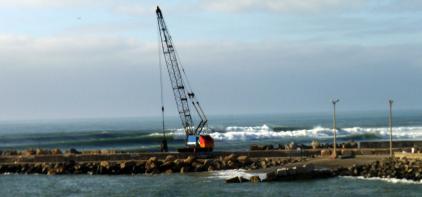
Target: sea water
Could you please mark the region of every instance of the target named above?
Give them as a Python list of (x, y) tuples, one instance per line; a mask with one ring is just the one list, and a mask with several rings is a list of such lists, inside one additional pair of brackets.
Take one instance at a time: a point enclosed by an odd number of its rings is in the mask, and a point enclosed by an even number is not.
[(4, 175), (0, 177), (0, 196), (110, 196), (212, 196), (286, 196), (354, 196), (396, 196), (417, 197), (422, 195), (422, 183), (417, 184), (411, 183), (396, 183), (380, 180), (369, 180), (345, 177), (340, 177), (318, 180), (262, 183), (256, 184), (252, 183), (230, 184), (225, 184), (223, 179), (208, 173), (192, 173), (190, 174), (157, 175), (151, 176), (140, 175), (130, 176), (114, 176), (98, 175), (94, 176), (84, 175), (60, 175), (56, 176), (36, 175)]
[[(157, 151), (163, 137), (161, 126), (161, 118), (119, 118), (95, 119), (47, 120), (17, 121), (6, 121), (0, 122), (0, 150), (9, 149), (42, 148), (58, 148), (67, 149), (71, 148), (82, 149), (142, 149), (148, 151)], [(251, 143), (264, 144), (283, 144), (291, 142), (302, 143), (310, 143), (314, 138), (323, 142), (331, 142), (333, 134), (331, 113), (313, 113), (311, 114), (253, 115), (223, 116), (210, 116), (208, 133), (215, 139), (216, 150), (248, 150)], [(351, 140), (357, 141), (368, 140), (385, 140), (389, 138), (389, 133), (387, 125), (387, 113), (381, 112), (346, 112), (338, 113), (337, 122), (338, 129), (337, 134), (339, 142)], [(422, 139), (422, 111), (399, 111), (394, 113), (393, 140), (407, 140)], [(166, 135), (171, 151), (184, 144), (185, 136), (177, 117), (166, 117)]]
[[(224, 184), (224, 178), (240, 172), (226, 171), (210, 173), (195, 173), (151, 176), (141, 175), (130, 176), (122, 175), (113, 176), (99, 175), (60, 175), (56, 176), (36, 175), (22, 175), (10, 174), (0, 175), (0, 196), (373, 196), (377, 195), (388, 196), (422, 196), (422, 183), (403, 180), (352, 178), (353, 177), (341, 177), (319, 180), (265, 183), (255, 184), (251, 183), (233, 184)], [(11, 149), (39, 148), (116, 149), (142, 149), (146, 151), (157, 151), (162, 138), (161, 118), (109, 118), (109, 119), (6, 121), (0, 122), (0, 150)], [(330, 113), (314, 113), (312, 114), (252, 115), (232, 116), (210, 116), (209, 133), (216, 139), (216, 150), (248, 150), (250, 143), (267, 144), (281, 144), (293, 141), (299, 143), (308, 143), (313, 139), (317, 139), (323, 142), (332, 142), (331, 117)], [(383, 112), (350, 112), (338, 114), (339, 141), (383, 140), (388, 139), (387, 120), (387, 114)], [(395, 140), (422, 140), (422, 111), (401, 111), (395, 112), (393, 134)], [(166, 121), (166, 132), (171, 150), (183, 146), (184, 135), (176, 117), (168, 117)]]

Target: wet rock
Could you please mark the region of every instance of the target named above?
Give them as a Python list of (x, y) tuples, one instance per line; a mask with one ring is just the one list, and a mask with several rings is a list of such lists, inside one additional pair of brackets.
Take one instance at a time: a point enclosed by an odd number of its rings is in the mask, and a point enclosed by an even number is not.
[(249, 182), (249, 180), (240, 176), (231, 178), (225, 180), (225, 183), (236, 183)]
[(207, 171), (212, 172), (210, 171), (215, 171), (215, 168), (213, 166), (209, 166), (207, 170)]
[(251, 176), (250, 178), (250, 182), (255, 183), (261, 182), (261, 180), (259, 176)]
[(277, 179), (277, 174), (274, 170), (273, 172), (266, 173), (266, 178), (262, 181), (266, 181), (268, 182), (273, 181)]
[(195, 157), (193, 156), (189, 156), (182, 162), (186, 165), (191, 165), (195, 159)]

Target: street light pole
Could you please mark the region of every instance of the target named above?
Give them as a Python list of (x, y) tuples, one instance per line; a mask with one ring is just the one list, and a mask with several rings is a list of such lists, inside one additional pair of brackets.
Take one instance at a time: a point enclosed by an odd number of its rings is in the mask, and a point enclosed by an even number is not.
[(337, 99), (333, 100), (335, 99), (332, 100), (333, 108), (333, 135), (334, 133), (333, 138), (333, 150), (332, 157), (335, 158), (337, 157), (336, 146), (336, 132), (337, 128), (336, 123), (336, 103), (337, 103), (341, 100)]
[(393, 100), (389, 100), (389, 122), (390, 138), (390, 155), (391, 159), (393, 157), (392, 142), (392, 106), (394, 101)]

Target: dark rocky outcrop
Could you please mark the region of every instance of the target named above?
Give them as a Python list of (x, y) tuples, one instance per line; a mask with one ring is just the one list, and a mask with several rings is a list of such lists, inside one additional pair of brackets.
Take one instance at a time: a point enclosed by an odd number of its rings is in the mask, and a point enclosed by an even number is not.
[(380, 161), (376, 161), (369, 164), (363, 165), (353, 165), (352, 167), (339, 169), (338, 172), (339, 175), (348, 176), (379, 177), (382, 178), (391, 178), (406, 179), (410, 180), (419, 181), (422, 179), (422, 160), (417, 159), (413, 159), (401, 158), (403, 159), (395, 158), (389, 158)]

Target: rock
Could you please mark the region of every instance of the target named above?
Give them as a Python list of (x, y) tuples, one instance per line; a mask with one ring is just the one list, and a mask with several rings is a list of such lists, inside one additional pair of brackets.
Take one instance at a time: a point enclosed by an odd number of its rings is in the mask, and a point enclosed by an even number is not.
[(227, 167), (230, 169), (238, 169), (239, 167), (236, 162), (235, 162), (231, 160), (230, 159), (227, 163)]
[(165, 162), (172, 162), (177, 158), (173, 155), (170, 155), (166, 156), (166, 157), (164, 161)]
[(353, 158), (355, 155), (353, 151), (345, 149), (342, 149), (341, 152), (340, 158), (343, 159), (349, 158)]
[(253, 144), (250, 146), (250, 150), (253, 151), (259, 151), (267, 149), (266, 148), (266, 147), (262, 145)]
[(317, 140), (313, 140), (311, 143), (312, 149), (316, 149), (320, 148), (320, 142)]
[(36, 155), (46, 155), (50, 154), (50, 151), (48, 150), (37, 148), (36, 151)]
[(182, 162), (186, 165), (191, 165), (195, 159), (195, 157), (193, 156), (189, 156)]
[(250, 160), (248, 156), (239, 156), (238, 158), (237, 156), (237, 161), (240, 162), (240, 163), (245, 165), (246, 164), (250, 162)]
[(261, 182), (261, 180), (259, 176), (251, 176), (250, 178), (250, 182), (255, 183)]
[(28, 149), (23, 151), (22, 150), (21, 155), (25, 156), (29, 156), (37, 154), (35, 153), (37, 152), (33, 149)]
[[(105, 155), (110, 154), (116, 154), (116, 152), (117, 151), (113, 150), (102, 149), (101, 151), (100, 149), (100, 154), (107, 154)], [(81, 154), (79, 153), (73, 153), (76, 154)]]
[(215, 170), (216, 169), (212, 166), (209, 166), (207, 170), (210, 172)]
[(270, 173), (266, 173), (266, 178), (262, 181), (264, 181), (268, 182), (273, 181), (277, 179), (277, 175), (276, 172), (268, 172)]
[(244, 178), (240, 176), (238, 176), (236, 177), (230, 178), (225, 180), (225, 183), (237, 183), (248, 182), (249, 180)]
[(265, 160), (261, 160), (259, 163), (261, 168), (266, 169), (267, 168), (267, 164)]
[(180, 172), (181, 174), (182, 172), (182, 174), (190, 171), (190, 167), (188, 166), (183, 166), (185, 167), (181, 167)]
[(204, 167), (202, 163), (196, 161), (191, 164), (191, 165), (195, 172), (198, 172), (203, 171)]
[(322, 149), (324, 150), (321, 150), (321, 156), (323, 157), (327, 157), (331, 156), (331, 151), (326, 149)]
[(51, 154), (54, 155), (61, 155), (62, 153), (62, 151), (60, 149), (56, 148), (55, 148), (51, 150)]
[(146, 161), (145, 168), (145, 172), (148, 173), (156, 173), (160, 172), (158, 170), (158, 159), (155, 157), (151, 157)]
[(7, 151), (3, 151), (2, 154), (4, 156), (13, 156), (18, 155), (18, 152), (15, 150), (5, 150)]
[(274, 148), (274, 146), (270, 144), (271, 145), (266, 145), (265, 148), (265, 150), (273, 150)]
[(73, 154), (80, 154), (82, 153), (73, 148), (72, 148), (70, 149), (69, 149), (68, 153)]
[(353, 141), (348, 141), (350, 142), (346, 142), (341, 145), (343, 149), (344, 148), (357, 148), (357, 143)]
[(296, 146), (295, 142), (292, 142), (288, 144), (288, 150), (295, 150), (297, 148), (297, 144)]
[(225, 163), (226, 162), (230, 161), (234, 162), (232, 161), (236, 160), (236, 158), (234, 154), (231, 154), (225, 157), (224, 158)]

